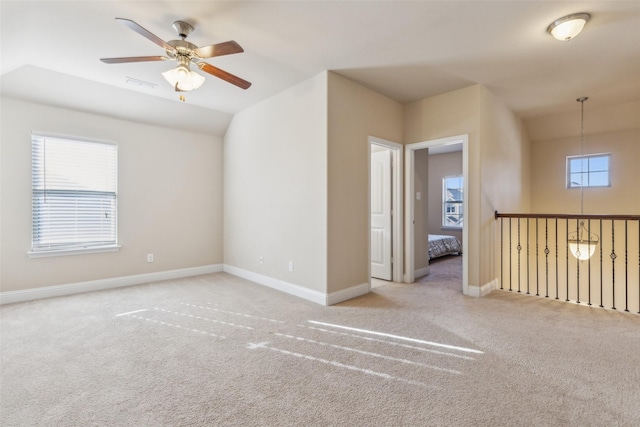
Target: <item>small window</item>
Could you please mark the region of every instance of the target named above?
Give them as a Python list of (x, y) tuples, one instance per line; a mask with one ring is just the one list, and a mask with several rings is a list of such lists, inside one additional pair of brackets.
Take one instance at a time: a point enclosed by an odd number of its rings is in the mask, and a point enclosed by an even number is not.
[(32, 246), (30, 256), (60, 255), (70, 253), (117, 250), (117, 146), (112, 143), (106, 143), (39, 134), (32, 134)]
[(448, 228), (463, 228), (463, 176), (455, 176), (453, 177), (447, 177), (443, 178), (443, 217), (442, 226)]
[(597, 155), (574, 156), (567, 157), (567, 188), (604, 187), (610, 186), (610, 175), (609, 171), (610, 159), (611, 154), (595, 154)]

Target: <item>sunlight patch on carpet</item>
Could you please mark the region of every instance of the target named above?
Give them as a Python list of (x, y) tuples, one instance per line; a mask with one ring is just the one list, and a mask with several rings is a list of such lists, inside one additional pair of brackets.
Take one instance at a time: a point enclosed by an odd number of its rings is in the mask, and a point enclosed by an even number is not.
[(154, 308), (154, 310), (162, 312), (181, 316), (188, 317), (200, 320), (203, 320), (223, 325), (237, 328), (250, 330), (254, 330), (254, 328), (249, 326), (241, 325), (233, 323), (208, 318), (189, 314), (182, 313), (174, 311), (166, 310), (167, 309)]
[(386, 333), (345, 326), (309, 320), (308, 322), (317, 325), (319, 325), (358, 332), (387, 337), (417, 343), (454, 350), (479, 354), (485, 354), (482, 351), (473, 349), (428, 341), (407, 337)]
[(130, 317), (150, 322), (166, 327), (180, 329), (197, 333), (208, 335), (213, 337), (222, 338), (226, 338), (226, 337), (197, 329), (186, 327), (179, 325), (153, 319), (141, 316), (135, 314), (131, 314)]
[(297, 325), (300, 327), (306, 328), (320, 332), (360, 339), (373, 342), (377, 342), (393, 346), (401, 347), (439, 355), (467, 360), (475, 360), (475, 358), (469, 356), (458, 354), (445, 352), (417, 346), (375, 338), (330, 330), (311, 326)]
[(342, 363), (313, 356), (286, 350), (274, 347), (268, 345), (270, 342), (262, 342), (260, 343), (249, 343), (247, 348), (252, 350), (257, 349), (266, 349), (283, 354), (292, 356), (329, 365), (336, 367), (358, 372), (388, 380), (393, 380), (425, 388), (434, 388), (423, 383), (403, 378), (393, 376), (389, 374), (375, 371), (368, 369)]
[(278, 320), (262, 317), (251, 315), (244, 313), (235, 312), (209, 307), (194, 304), (186, 303), (180, 303), (180, 304), (196, 308), (210, 310), (222, 313), (235, 315), (253, 319), (262, 320), (275, 323), (286, 324), (284, 321)]
[(426, 368), (450, 373), (455, 374), (460, 374), (463, 373), (459, 371), (426, 364), (405, 359), (398, 358), (390, 356), (349, 347), (317, 341), (306, 338), (300, 337), (279, 333), (275, 333), (275, 335), (323, 346), (327, 346), (346, 351), (353, 352), (369, 356), (388, 360), (392, 361)]

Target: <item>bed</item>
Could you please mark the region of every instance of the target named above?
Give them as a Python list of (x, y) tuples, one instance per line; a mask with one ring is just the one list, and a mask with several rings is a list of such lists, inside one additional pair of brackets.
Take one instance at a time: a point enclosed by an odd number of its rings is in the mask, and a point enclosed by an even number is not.
[(462, 253), (462, 246), (459, 240), (455, 236), (428, 234), (428, 247), (429, 259), (433, 259), (439, 257), (453, 254), (458, 255)]

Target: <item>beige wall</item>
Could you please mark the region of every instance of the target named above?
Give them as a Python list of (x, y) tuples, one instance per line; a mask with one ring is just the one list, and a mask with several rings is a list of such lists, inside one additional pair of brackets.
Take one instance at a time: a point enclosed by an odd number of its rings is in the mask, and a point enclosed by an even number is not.
[(469, 182), (468, 196), (469, 210), (469, 218), (465, 218), (465, 227), (467, 227), (469, 239), (467, 256), (469, 265), (468, 280), (470, 286), (481, 286), (479, 265), (480, 253), (479, 229), (480, 215), (479, 217), (480, 172), (480, 99), (483, 89), (479, 84), (470, 87), (450, 92), (404, 105), (404, 115), (405, 143), (415, 143), (464, 134), (468, 134), (469, 160), (468, 178)]
[(401, 143), (403, 136), (403, 110), (400, 104), (330, 71), (328, 75), (328, 215), (327, 267), (328, 291), (333, 292), (369, 282), (369, 254), (368, 244), (370, 233), (368, 222), (370, 211), (368, 198), (369, 190), (369, 144), (368, 137), (372, 136), (395, 142)]
[(457, 229), (449, 228), (442, 229), (442, 182), (443, 178), (453, 176), (462, 175), (462, 151), (428, 156), (429, 174), (428, 207), (428, 234), (441, 234), (452, 235), (456, 237), (462, 242), (462, 231)]
[[(144, 125), (117, 119), (10, 99), (2, 97), (1, 164), (0, 197), (2, 201), (0, 223), (2, 231), (0, 276), (2, 291), (21, 290), (40, 287), (222, 263), (222, 140), (218, 137)], [(119, 157), (118, 232), (121, 250), (117, 252), (31, 259), (27, 257), (31, 239), (31, 147), (30, 134), (34, 130), (118, 142)], [(155, 253), (155, 263), (146, 263), (146, 253)]]
[[(601, 134), (628, 129), (634, 129), (640, 127), (640, 101), (622, 103), (593, 108), (588, 99), (584, 104), (584, 128), (585, 134)], [(526, 127), (531, 141), (542, 141), (572, 137), (579, 137), (580, 131), (580, 103), (576, 102), (574, 110), (566, 113), (532, 118), (526, 120)]]
[[(3, 99), (1, 184), (2, 198), (2, 269), (3, 291), (221, 263), (324, 293), (337, 292), (368, 281), (368, 212), (368, 136), (406, 143), (418, 142), (468, 133), (469, 137), (469, 216), (465, 219), (469, 234), (469, 284), (479, 286), (495, 279), (494, 256), (493, 211), (527, 210), (529, 195), (528, 141), (519, 120), (480, 85), (402, 105), (334, 73), (325, 72), (235, 115), (224, 139), (224, 155), (220, 140), (211, 136), (158, 128), (79, 112)], [(30, 260), (26, 256), (30, 240), (30, 180), (29, 133), (31, 129), (117, 141), (120, 145), (120, 252), (114, 253)], [(154, 252), (157, 262), (148, 265), (144, 254)], [(294, 261), (294, 272), (288, 271), (288, 261)], [(224, 203), (224, 231), (221, 223)], [(219, 237), (224, 233), (224, 247)]]
[(468, 134), (468, 177), (469, 187), (467, 191), (469, 215), (464, 221), (468, 231), (468, 242), (469, 286), (482, 286), (491, 282), (499, 276), (495, 254), (496, 247), (494, 211), (529, 209), (529, 190), (530, 182), (528, 161), (529, 151), (529, 142), (522, 122), (481, 85), (470, 87), (421, 100), (405, 105), (405, 143), (414, 143), (463, 134)]
[[(332, 293), (365, 283), (369, 281), (368, 226), (369, 136), (395, 141), (402, 141), (402, 107), (397, 103), (331, 72), (321, 74), (236, 115), (225, 137), (225, 208), (225, 229), (224, 252), (225, 264), (323, 293)], [(288, 272), (288, 261), (294, 261), (294, 272)], [(264, 264), (259, 263), (260, 256), (264, 256)]]
[[(638, 222), (608, 221), (590, 223), (591, 231), (600, 237), (595, 253), (589, 262), (577, 263), (572, 255), (567, 255), (566, 235), (567, 221), (539, 221), (529, 220), (531, 252), (528, 259), (524, 255), (520, 258), (517, 251), (505, 249), (503, 273), (507, 287), (510, 272), (512, 287), (540, 284), (541, 294), (549, 293), (550, 298), (575, 300), (578, 296), (575, 289), (580, 266), (580, 298), (583, 302), (590, 298), (593, 305), (615, 306), (620, 310), (628, 304), (631, 312), (638, 312), (638, 268), (628, 268), (625, 259), (640, 260)], [(611, 187), (584, 189), (584, 213), (589, 214), (607, 214), (640, 215), (640, 193), (637, 188), (640, 177), (640, 169), (637, 164), (640, 157), (640, 101), (593, 108), (587, 100), (585, 106), (585, 154), (611, 153)], [(576, 103), (575, 112), (534, 118), (526, 121), (531, 140), (531, 201), (530, 212), (545, 214), (575, 214), (580, 212), (580, 189), (566, 190), (566, 156), (580, 155), (580, 104)], [(554, 262), (546, 263), (544, 254), (540, 254), (537, 261), (533, 248), (538, 240), (543, 248), (548, 244), (552, 260), (559, 254), (559, 264), (557, 270)], [(519, 235), (515, 220), (509, 237), (515, 242), (524, 238)], [(531, 268), (509, 269), (509, 265), (515, 265), (526, 260)], [(577, 225), (575, 220), (569, 220), (569, 231), (574, 231)], [(504, 233), (509, 236), (508, 220), (505, 220)], [(523, 220), (520, 228), (523, 235), (527, 222)], [(616, 262), (609, 256), (614, 250), (617, 255)], [(568, 279), (569, 295), (564, 284)], [(560, 286), (555, 286), (558, 273)], [(601, 284), (601, 292), (588, 292), (599, 289)]]
[(404, 105), (404, 143), (408, 144), (465, 134), (469, 134), (471, 146), (477, 137), (476, 133), (479, 127), (479, 100), (481, 89), (481, 85), (475, 85), (466, 88), (427, 98), (410, 103)]
[[(414, 162), (414, 193), (412, 197), (414, 198), (414, 229), (415, 233), (414, 246), (414, 271), (418, 272), (416, 278), (427, 273), (425, 269), (429, 266), (428, 249), (429, 220), (431, 221), (430, 199), (429, 201), (431, 178), (431, 165), (429, 161), (429, 153), (428, 149), (423, 149), (415, 151)], [(417, 199), (417, 193), (420, 193), (420, 200)]]
[(530, 163), (530, 142), (523, 122), (509, 109), (483, 86), (481, 92), (481, 114), (480, 185), (479, 237), (480, 247), (480, 283), (484, 284), (500, 277), (499, 260), (499, 234), (497, 230), (498, 224), (495, 219), (495, 211), (506, 212), (528, 212), (530, 208), (530, 188), (531, 184)]
[[(611, 153), (611, 187), (584, 189), (584, 214), (640, 214), (640, 193), (637, 187), (640, 180), (640, 170), (638, 163), (640, 156), (640, 102), (622, 104), (594, 109), (589, 109), (588, 100), (585, 104), (585, 129), (584, 154)], [(554, 116), (541, 117), (527, 121), (530, 134), (540, 138), (532, 141), (532, 209), (537, 213), (580, 213), (580, 189), (566, 189), (566, 156), (580, 155), (580, 109), (578, 104), (575, 112)]]
[[(224, 261), (227, 265), (320, 292), (326, 293), (327, 224), (327, 74), (323, 73), (235, 115), (224, 138)], [(294, 261), (294, 272), (289, 272), (288, 261)], [(264, 263), (258, 262), (262, 255)]]

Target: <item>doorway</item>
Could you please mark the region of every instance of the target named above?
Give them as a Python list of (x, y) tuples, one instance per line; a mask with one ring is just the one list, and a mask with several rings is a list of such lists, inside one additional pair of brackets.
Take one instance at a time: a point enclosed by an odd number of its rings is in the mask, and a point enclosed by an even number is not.
[[(425, 235), (416, 237), (415, 222), (415, 163), (416, 151), (426, 149), (456, 144), (462, 144), (462, 168), (464, 193), (463, 198), (463, 218), (468, 218), (468, 183), (468, 134), (405, 145), (405, 179), (406, 183), (405, 192), (405, 282), (410, 283), (414, 282), (416, 277), (415, 264), (415, 244), (417, 238), (426, 239)], [(462, 266), (462, 289), (464, 294), (468, 294), (468, 227), (465, 223), (462, 231), (463, 241)]]
[(369, 137), (369, 201), (370, 213), (368, 221), (370, 230), (369, 239), (369, 277), (398, 282), (404, 281), (403, 262), (402, 206), (403, 188), (402, 145), (397, 143), (374, 137)]

